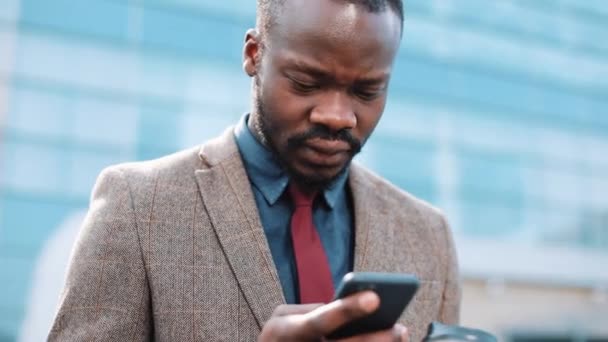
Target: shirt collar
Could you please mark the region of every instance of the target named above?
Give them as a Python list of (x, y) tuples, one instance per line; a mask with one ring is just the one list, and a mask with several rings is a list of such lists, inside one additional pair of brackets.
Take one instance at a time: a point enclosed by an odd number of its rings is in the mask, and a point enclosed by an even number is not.
[[(289, 182), (289, 178), (286, 172), (280, 165), (270, 150), (256, 139), (247, 124), (249, 114), (245, 114), (239, 121), (234, 130), (235, 138), (248, 175), (252, 182), (259, 190), (263, 195), (270, 206), (274, 205), (278, 200), (285, 190)], [(348, 176), (348, 172), (343, 172), (323, 193), (325, 201), (331, 210), (333, 209), (338, 199), (340, 194), (343, 190)]]

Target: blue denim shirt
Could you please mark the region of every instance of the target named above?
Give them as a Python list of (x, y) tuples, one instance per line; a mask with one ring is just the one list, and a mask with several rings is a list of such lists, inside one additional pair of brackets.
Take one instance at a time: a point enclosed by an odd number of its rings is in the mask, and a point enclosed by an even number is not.
[[(297, 271), (291, 238), (290, 225), (293, 206), (286, 190), (289, 180), (287, 173), (276, 161), (272, 152), (259, 142), (248, 128), (247, 123), (249, 115), (245, 115), (236, 126), (234, 133), (251, 185), (261, 220), (287, 303), (294, 304), (299, 302)], [(316, 200), (313, 209), (313, 219), (329, 261), (335, 288), (344, 275), (353, 269), (354, 230), (351, 199), (346, 184), (348, 173), (344, 173), (325, 190), (319, 200)]]

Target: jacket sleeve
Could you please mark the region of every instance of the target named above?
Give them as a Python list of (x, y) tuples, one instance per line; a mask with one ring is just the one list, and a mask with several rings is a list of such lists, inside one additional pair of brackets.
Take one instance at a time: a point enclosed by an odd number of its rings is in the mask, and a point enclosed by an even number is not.
[(49, 341), (76, 341), (93, 340), (116, 341), (145, 341), (151, 338), (151, 320), (149, 291), (141, 246), (139, 239), (129, 186), (121, 171), (116, 168), (108, 168), (101, 173), (94, 188), (89, 210), (73, 249), (65, 285), (60, 300), (59, 308), (49, 335)]
[(445, 285), (442, 298), (441, 311), (440, 309), (439, 320), (445, 324), (458, 324), (460, 319), (461, 285), (461, 280), (459, 274), (459, 268), (457, 255), (454, 241), (450, 227), (444, 216), (442, 218), (445, 234), (446, 243), (444, 251), (444, 256), (446, 271)]

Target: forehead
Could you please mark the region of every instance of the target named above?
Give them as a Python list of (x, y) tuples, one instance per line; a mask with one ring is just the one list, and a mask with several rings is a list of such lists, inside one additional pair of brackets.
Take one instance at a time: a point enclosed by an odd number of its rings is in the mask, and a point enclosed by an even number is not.
[(276, 53), (283, 53), (305, 57), (327, 66), (335, 65), (343, 67), (353, 66), (360, 68), (386, 68), (390, 67), (400, 43), (401, 33), (401, 22), (397, 14), (389, 7), (377, 13), (371, 13), (364, 7), (344, 1), (336, 0), (287, 0), (277, 14), (275, 22), (268, 36), (271, 48)]

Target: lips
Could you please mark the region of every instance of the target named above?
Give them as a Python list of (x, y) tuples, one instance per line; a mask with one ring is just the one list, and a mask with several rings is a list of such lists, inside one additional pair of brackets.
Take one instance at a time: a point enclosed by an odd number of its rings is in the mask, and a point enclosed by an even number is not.
[(321, 167), (329, 167), (331, 168), (343, 165), (349, 157), (350, 145), (344, 141), (315, 138), (310, 140), (306, 141), (305, 148), (302, 156), (307, 164), (315, 165)]
[(341, 153), (347, 152), (350, 150), (350, 146), (347, 142), (339, 140), (331, 140), (316, 138), (306, 141), (306, 146), (312, 149), (321, 154), (324, 154), (329, 156)]

